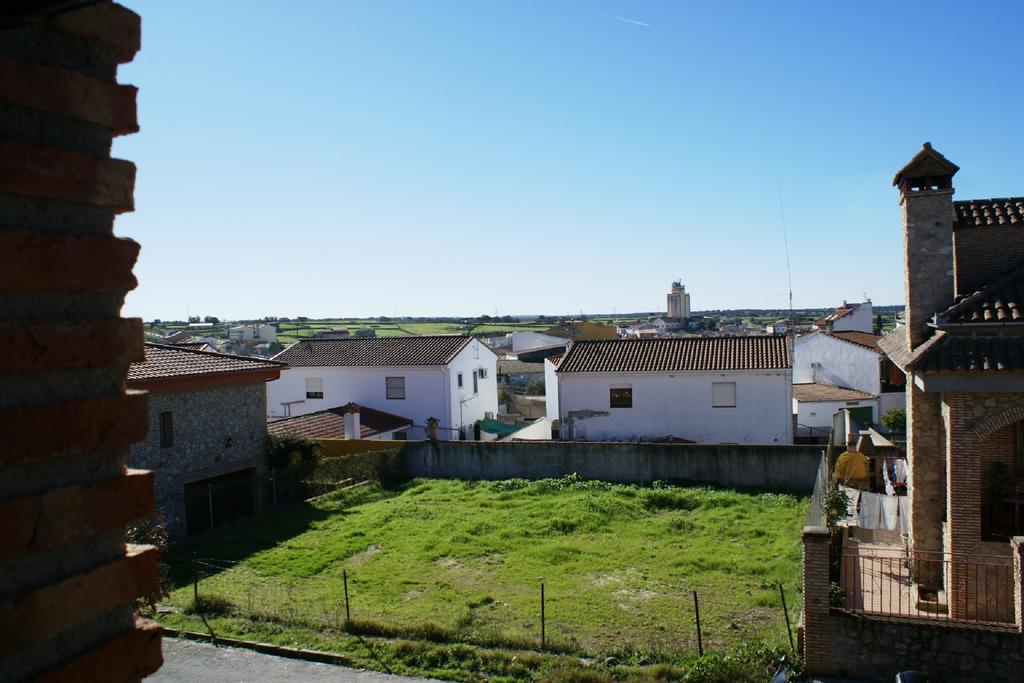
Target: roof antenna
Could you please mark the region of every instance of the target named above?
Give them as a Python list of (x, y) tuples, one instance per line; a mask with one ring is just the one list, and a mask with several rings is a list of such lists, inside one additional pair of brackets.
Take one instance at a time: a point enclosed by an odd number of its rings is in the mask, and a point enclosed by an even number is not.
[(794, 321), (792, 284), (791, 273), (790, 260), (788, 248), (788, 237), (787, 233), (781, 182), (781, 177), (778, 182), (780, 210), (786, 262), (788, 290), (789, 316), (789, 322), (787, 332), (793, 333)]

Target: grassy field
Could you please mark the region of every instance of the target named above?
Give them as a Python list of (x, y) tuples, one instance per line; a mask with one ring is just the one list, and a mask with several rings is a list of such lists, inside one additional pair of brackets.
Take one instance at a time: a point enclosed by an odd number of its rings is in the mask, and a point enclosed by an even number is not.
[[(481, 673), (525, 680), (589, 657), (612, 663), (694, 667), (696, 638), (692, 590), (699, 591), (704, 648), (726, 651), (756, 640), (778, 648), (787, 640), (777, 583), (784, 584), (792, 613), (797, 603), (800, 565), (799, 531), (807, 501), (790, 496), (698, 488), (621, 486), (568, 478), (562, 480), (485, 482), (415, 480), (394, 491), (372, 488), (295, 506), (225, 527), (173, 548), (169, 555), (178, 585), (161, 620), (169, 626), (323, 649), (346, 653), (362, 666), (467, 679)], [(205, 624), (191, 609), (190, 560), (194, 553), (201, 573), (199, 596), (211, 599)], [(539, 589), (545, 582), (548, 653), (529, 653), (540, 638)], [(347, 574), (356, 637), (344, 631), (343, 569)], [(450, 657), (452, 648), (473, 647), (473, 656)], [(489, 647), (523, 651), (515, 657), (496, 655)], [(536, 657), (535, 667), (515, 667), (525, 657)]]

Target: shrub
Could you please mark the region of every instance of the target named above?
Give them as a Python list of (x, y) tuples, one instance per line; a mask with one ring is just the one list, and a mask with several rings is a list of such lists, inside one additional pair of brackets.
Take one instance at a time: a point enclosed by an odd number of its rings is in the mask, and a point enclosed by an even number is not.
[(901, 432), (906, 430), (906, 413), (905, 409), (891, 409), (884, 414), (881, 419), (882, 425), (891, 432)]
[(281, 468), (295, 467), (308, 469), (313, 467), (316, 463), (317, 457), (324, 448), (318, 443), (294, 434), (286, 434), (282, 435), (269, 435), (267, 439), (267, 454), (270, 467)]

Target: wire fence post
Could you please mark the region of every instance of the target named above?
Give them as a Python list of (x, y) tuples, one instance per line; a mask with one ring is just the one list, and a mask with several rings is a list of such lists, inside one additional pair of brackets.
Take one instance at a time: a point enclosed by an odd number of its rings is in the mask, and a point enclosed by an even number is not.
[(193, 551), (191, 564), (194, 599), (194, 605), (198, 610), (198, 571), (196, 553)]
[(703, 656), (702, 636), (700, 618), (698, 595), (696, 590), (694, 590), (693, 595), (695, 611), (698, 648), (699, 655)]
[(779, 583), (779, 587), (781, 600), (787, 627), (787, 630), (791, 651), (795, 653), (795, 648), (793, 638), (784, 591), (782, 583)]
[(541, 649), (545, 649), (546, 642), (545, 615), (545, 589), (544, 584), (542, 581), (540, 585), (541, 611), (540, 610), (541, 618)]
[(348, 629), (351, 623), (348, 588), (347, 571), (343, 569), (343, 582), (345, 606), (346, 620), (345, 624)]

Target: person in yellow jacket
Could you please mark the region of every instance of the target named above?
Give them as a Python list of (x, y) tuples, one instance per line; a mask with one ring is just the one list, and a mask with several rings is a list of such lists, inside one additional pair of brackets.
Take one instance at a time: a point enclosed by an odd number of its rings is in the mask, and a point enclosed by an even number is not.
[(869, 482), (868, 457), (858, 450), (847, 450), (838, 457), (833, 472), (833, 479), (852, 488), (867, 489)]

